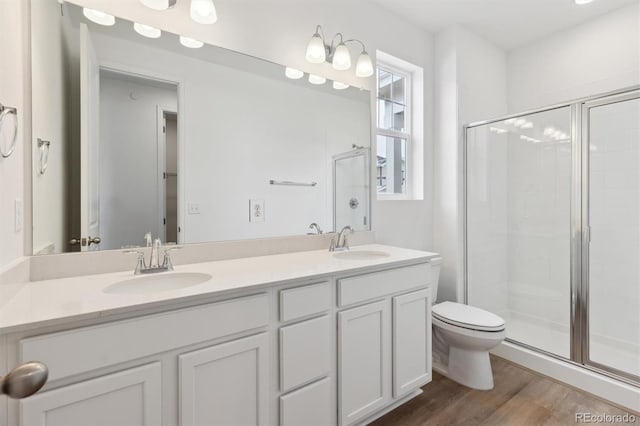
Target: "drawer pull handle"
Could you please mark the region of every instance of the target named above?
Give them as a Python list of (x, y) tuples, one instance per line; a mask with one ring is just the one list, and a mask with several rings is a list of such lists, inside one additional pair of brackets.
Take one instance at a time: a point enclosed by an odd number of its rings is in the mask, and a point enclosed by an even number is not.
[(48, 369), (45, 364), (38, 362), (27, 362), (17, 367), (5, 376), (0, 378), (0, 389), (2, 394), (5, 394), (11, 398), (19, 399), (28, 397), (39, 391), (43, 387), (47, 380), (48, 376)]

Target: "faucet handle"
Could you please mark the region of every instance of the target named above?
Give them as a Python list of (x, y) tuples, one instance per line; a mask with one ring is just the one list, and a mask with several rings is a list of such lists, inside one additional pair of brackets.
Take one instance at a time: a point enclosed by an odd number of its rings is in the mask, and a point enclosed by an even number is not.
[(127, 254), (134, 253), (138, 254), (138, 257), (136, 266), (134, 274), (139, 275), (142, 271), (142, 270), (146, 269), (145, 255), (144, 251), (140, 250), (125, 250), (123, 253)]
[(332, 238), (330, 244), (329, 250), (330, 252), (334, 252), (336, 247), (336, 242), (335, 238)]
[(163, 260), (162, 267), (167, 269), (168, 271), (172, 271), (174, 270), (172, 261), (170, 256), (170, 252), (174, 250), (179, 250), (183, 248), (179, 246), (175, 246), (177, 247), (172, 247), (164, 249), (164, 255)]

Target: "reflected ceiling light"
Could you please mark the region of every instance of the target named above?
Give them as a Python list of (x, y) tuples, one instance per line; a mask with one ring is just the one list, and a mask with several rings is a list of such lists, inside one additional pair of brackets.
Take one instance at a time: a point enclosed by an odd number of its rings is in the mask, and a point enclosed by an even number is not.
[(362, 48), (356, 67), (356, 76), (364, 78), (374, 75), (373, 65), (370, 56), (367, 54), (364, 43), (359, 40), (353, 39), (344, 40), (341, 33), (335, 34), (328, 45), (321, 26), (317, 24), (315, 32), (308, 44), (305, 57), (308, 62), (315, 64), (320, 64), (326, 62), (331, 63), (333, 68), (340, 71), (350, 69), (352, 64), (350, 52), (347, 46), (348, 43), (358, 43)]
[(212, 0), (191, 0), (190, 7), (190, 15), (193, 20), (198, 23), (203, 24), (214, 24), (217, 20), (217, 14), (215, 6)]
[(152, 9), (161, 11), (164, 10), (171, 8), (175, 5), (177, 0), (140, 0), (141, 3), (145, 6)]
[(337, 90), (342, 90), (346, 89), (350, 87), (349, 85), (338, 81), (333, 81), (333, 88)]
[(537, 143), (541, 143), (542, 141), (537, 139), (526, 136), (521, 134), (520, 139), (528, 142)]
[(159, 38), (161, 35), (161, 30), (147, 25), (138, 23), (136, 22), (133, 26), (135, 31), (139, 34), (145, 37), (152, 38)]
[(289, 67), (285, 67), (285, 74), (287, 78), (294, 79), (299, 79), (303, 77), (304, 76), (304, 72), (294, 68)]
[(494, 127), (490, 127), (489, 129), (490, 131), (498, 134), (502, 134), (507, 133), (507, 130), (505, 129)]
[(115, 18), (114, 16), (95, 9), (83, 8), (83, 14), (86, 18), (95, 23), (106, 26), (111, 26), (115, 24)]
[(595, 0), (574, 0), (575, 4), (578, 5), (584, 5), (592, 2)]
[(525, 123), (520, 126), (523, 129), (530, 129), (534, 127), (533, 123), (529, 121), (525, 121)]
[(312, 74), (309, 74), (308, 81), (312, 84), (317, 85), (321, 85), (325, 83), (326, 82), (326, 78), (324, 77)]
[(191, 38), (183, 36), (180, 36), (180, 43), (184, 46), (190, 48), (198, 48), (203, 47), (204, 43), (198, 40)]

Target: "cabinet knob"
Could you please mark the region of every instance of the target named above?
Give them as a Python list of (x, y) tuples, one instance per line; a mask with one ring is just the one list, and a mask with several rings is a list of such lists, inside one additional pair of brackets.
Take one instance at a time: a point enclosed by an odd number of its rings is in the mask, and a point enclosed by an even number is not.
[(48, 367), (43, 363), (32, 361), (23, 364), (17, 367), (4, 377), (0, 377), (0, 390), (2, 394), (5, 394), (11, 398), (19, 399), (31, 396), (42, 388), (48, 379)]

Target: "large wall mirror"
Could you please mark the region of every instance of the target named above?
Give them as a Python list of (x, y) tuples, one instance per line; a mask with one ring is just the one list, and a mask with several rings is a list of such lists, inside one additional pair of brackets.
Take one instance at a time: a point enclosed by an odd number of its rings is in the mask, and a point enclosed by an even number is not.
[(33, 254), (118, 249), (144, 245), (144, 235), (149, 232), (166, 242), (178, 244), (300, 235), (318, 231), (309, 224), (315, 223), (326, 232), (351, 224), (357, 231), (370, 229), (370, 92), (353, 87), (336, 90), (329, 80), (323, 85), (311, 85), (307, 78), (293, 79), (285, 77), (285, 67), (214, 46), (197, 43), (163, 31), (160, 38), (146, 38), (134, 31), (132, 22), (117, 18), (114, 26), (99, 26), (86, 18), (81, 7), (52, 0), (32, 0), (33, 170)]

